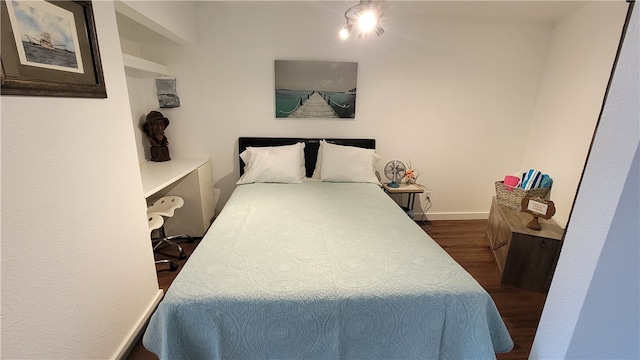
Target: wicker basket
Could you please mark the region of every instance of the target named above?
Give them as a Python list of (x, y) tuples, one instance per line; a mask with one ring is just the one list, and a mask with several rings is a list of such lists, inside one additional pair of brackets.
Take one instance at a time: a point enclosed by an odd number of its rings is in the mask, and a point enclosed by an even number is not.
[(497, 200), (496, 198), (498, 204), (521, 212), (521, 205), (522, 199), (526, 196), (545, 198), (550, 188), (538, 188), (530, 190), (526, 190), (519, 188), (513, 188), (505, 186), (503, 181), (496, 181), (495, 185)]

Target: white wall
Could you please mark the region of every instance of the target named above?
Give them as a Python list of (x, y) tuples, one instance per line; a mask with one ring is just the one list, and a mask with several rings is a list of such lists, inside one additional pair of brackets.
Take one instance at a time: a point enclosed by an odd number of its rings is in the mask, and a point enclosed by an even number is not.
[[(134, 133), (138, 160), (142, 164), (145, 160), (150, 158), (150, 146), (143, 130), (143, 126), (146, 120), (146, 115), (151, 111), (159, 111), (169, 118), (171, 118), (171, 111), (158, 108), (158, 102), (156, 94), (155, 79), (148, 77), (137, 77), (127, 76), (126, 79), (127, 86), (130, 96), (131, 115), (133, 120)], [(165, 133), (170, 136), (170, 129)], [(169, 126), (171, 129), (171, 119)]]
[(67, 359), (114, 358), (125, 347), (128, 338), (161, 294), (158, 286), (145, 217), (145, 203), (143, 198), (125, 79), (112, 2), (94, 1), (93, 6), (108, 95), (108, 99), (85, 99), (2, 96), (2, 340), (2, 358), (19, 359), (63, 358)]
[(619, 41), (628, 4), (623, 1), (615, 2), (591, 2), (554, 28), (544, 71), (525, 152), (520, 169), (536, 168), (550, 175), (554, 181), (550, 195), (555, 204), (557, 211), (554, 220), (562, 227), (566, 226), (592, 138), (602, 105), (607, 83), (609, 79)]
[[(638, 197), (638, 189), (631, 188), (638, 178), (637, 163), (632, 165), (640, 143), (640, 112), (638, 101), (640, 94), (639, 13), (636, 7), (629, 26), (602, 116), (600, 120), (568, 227), (561, 254), (534, 342), (530, 359), (558, 359), (568, 357), (591, 357), (606, 353), (602, 358), (638, 358), (638, 338), (629, 340), (609, 336), (616, 334), (632, 335), (638, 333), (638, 302), (624, 298), (627, 293), (637, 300), (638, 293), (633, 294), (633, 288), (625, 288), (626, 284), (631, 283), (637, 289), (639, 279), (638, 268)], [(600, 320), (595, 330), (589, 318)], [(628, 253), (624, 256), (610, 256), (614, 253)], [(624, 188), (625, 182), (629, 183), (629, 188)]]
[[(393, 159), (409, 161), (423, 173), (418, 180), (432, 189), (433, 208), (428, 213), (450, 218), (463, 217), (486, 217), (496, 181), (519, 168), (543, 70), (551, 28), (544, 26), (438, 21), (388, 16), (384, 36), (342, 42), (336, 35), (342, 24), (344, 7), (314, 2), (198, 2), (198, 45), (179, 52), (151, 46), (144, 50), (165, 52), (169, 67), (176, 72), (182, 107), (167, 114), (172, 122), (168, 132), (172, 156), (181, 157), (208, 154), (212, 159), (215, 186), (220, 194), (219, 209), (230, 195), (238, 176), (236, 141), (242, 136), (374, 137), (383, 159), (378, 167)], [(274, 114), (274, 63), (275, 59), (356, 61), (359, 65), (357, 114), (355, 120), (276, 120)], [(409, 2), (395, 6), (410, 6)]]
[(638, 147), (617, 207), (591, 282), (567, 352), (568, 359), (640, 359), (640, 241), (640, 226), (638, 222), (640, 215), (640, 147)]

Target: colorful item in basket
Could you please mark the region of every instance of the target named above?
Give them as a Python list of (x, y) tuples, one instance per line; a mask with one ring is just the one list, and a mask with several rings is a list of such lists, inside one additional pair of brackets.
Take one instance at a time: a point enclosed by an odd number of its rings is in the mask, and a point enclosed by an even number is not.
[(509, 191), (513, 191), (513, 187), (514, 188), (519, 184), (520, 180), (517, 176), (507, 175), (504, 177), (504, 181), (505, 189), (507, 189)]
[(522, 180), (519, 187), (525, 190), (530, 190), (534, 188), (537, 188), (540, 183), (542, 174), (540, 171), (533, 169), (529, 169), (528, 171), (523, 173)]
[(546, 174), (542, 174), (539, 170), (534, 169), (530, 169), (522, 174), (522, 179), (518, 187), (525, 190), (529, 190), (538, 188), (542, 188), (551, 187), (552, 181), (550, 177)]
[(551, 187), (553, 182), (551, 178), (547, 174), (543, 174), (540, 184), (540, 187), (543, 188), (549, 188)]

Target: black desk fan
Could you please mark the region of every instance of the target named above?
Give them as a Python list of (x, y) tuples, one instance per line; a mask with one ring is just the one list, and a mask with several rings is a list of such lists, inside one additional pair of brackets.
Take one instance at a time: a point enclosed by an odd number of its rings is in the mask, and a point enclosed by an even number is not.
[(393, 160), (385, 165), (384, 171), (385, 175), (391, 182), (387, 184), (390, 188), (399, 188), (399, 181), (404, 177), (406, 173), (406, 169), (405, 164), (398, 160)]

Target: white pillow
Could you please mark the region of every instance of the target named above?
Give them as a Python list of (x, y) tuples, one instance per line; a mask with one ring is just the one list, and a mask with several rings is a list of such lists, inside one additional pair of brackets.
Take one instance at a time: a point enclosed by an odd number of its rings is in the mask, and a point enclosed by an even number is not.
[(357, 147), (337, 145), (329, 143), (323, 143), (322, 148), (321, 169), (320, 176), (322, 181), (333, 182), (357, 182), (380, 183), (375, 174), (375, 164), (380, 158), (373, 149), (366, 149)]
[(245, 163), (244, 173), (236, 184), (243, 184), (259, 182), (288, 183), (299, 183), (305, 175), (304, 156), (305, 143), (299, 143), (292, 145), (279, 146), (271, 147), (249, 147), (239, 155)]

